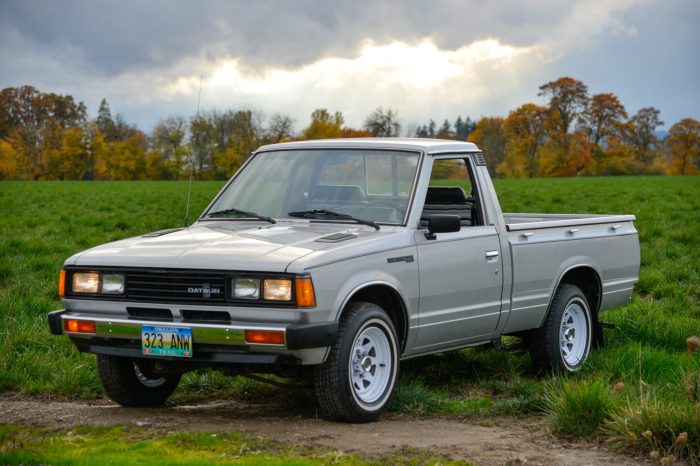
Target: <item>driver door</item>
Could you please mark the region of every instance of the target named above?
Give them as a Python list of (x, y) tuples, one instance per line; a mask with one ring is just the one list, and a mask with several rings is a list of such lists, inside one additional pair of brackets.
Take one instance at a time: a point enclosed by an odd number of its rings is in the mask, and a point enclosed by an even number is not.
[[(417, 230), (416, 239), (420, 281), (419, 326), (415, 348), (420, 352), (466, 345), (472, 342), (491, 339), (500, 319), (502, 291), (502, 264), (499, 237), (495, 225), (484, 225), (480, 200), (469, 159), (463, 156), (458, 158), (445, 158), (434, 160), (430, 185), (424, 204), (421, 226), (426, 228)], [(436, 213), (459, 215), (461, 226), (459, 231), (452, 233), (438, 233), (434, 239), (427, 239), (427, 218)]]

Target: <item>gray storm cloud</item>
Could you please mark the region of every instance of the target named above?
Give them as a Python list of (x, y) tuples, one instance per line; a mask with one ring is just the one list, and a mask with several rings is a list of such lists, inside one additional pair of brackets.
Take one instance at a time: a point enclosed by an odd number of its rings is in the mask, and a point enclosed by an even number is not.
[(650, 104), (660, 108), (667, 122), (687, 116), (699, 117), (700, 100), (696, 78), (700, 64), (692, 45), (699, 43), (700, 8), (696, 1), (662, 2), (639, 0), (567, 2), (554, 0), (487, 2), (464, 1), (252, 2), (179, 2), (3, 1), (0, 19), (0, 87), (30, 84), (47, 91), (69, 93), (86, 102), (93, 112), (103, 96), (128, 118), (146, 129), (168, 113), (192, 114), (199, 76), (204, 76), (203, 108), (254, 107), (270, 113), (280, 111), (291, 115), (304, 125), (312, 109), (322, 106), (345, 112), (349, 124), (360, 125), (364, 116), (378, 105), (397, 107), (404, 124), (461, 115), (503, 114), (523, 102), (535, 100), (538, 85), (562, 75), (571, 75), (588, 83), (592, 92), (616, 92), (631, 111)]

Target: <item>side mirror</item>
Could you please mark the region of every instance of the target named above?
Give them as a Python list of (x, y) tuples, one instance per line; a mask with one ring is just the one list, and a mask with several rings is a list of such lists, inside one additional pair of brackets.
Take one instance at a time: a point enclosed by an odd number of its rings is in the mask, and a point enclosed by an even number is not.
[(425, 235), (427, 240), (432, 240), (436, 239), (436, 233), (445, 233), (456, 232), (461, 230), (460, 217), (457, 215), (434, 214), (429, 217), (428, 226), (428, 231)]

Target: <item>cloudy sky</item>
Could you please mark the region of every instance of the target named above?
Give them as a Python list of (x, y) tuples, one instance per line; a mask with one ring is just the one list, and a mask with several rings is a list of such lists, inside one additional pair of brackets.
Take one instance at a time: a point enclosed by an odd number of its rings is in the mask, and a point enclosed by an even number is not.
[(366, 115), (379, 105), (396, 109), (405, 129), (433, 119), (503, 115), (524, 102), (544, 102), (537, 96), (538, 86), (566, 74), (585, 82), (591, 93), (612, 92), (618, 95), (630, 114), (647, 105), (659, 108), (667, 127), (684, 116), (700, 119), (700, 0), (502, 0), (486, 1), (464, 0), (426, 1), (412, 0), (188, 1), (136, 0), (102, 1), (0, 0), (0, 88), (30, 84), (43, 91), (70, 94), (86, 103), (93, 116), (103, 96), (124, 118), (147, 130), (168, 114), (194, 115), (201, 75), (203, 79), (201, 105), (203, 109), (253, 108), (269, 115), (278, 111), (293, 116), (297, 129), (307, 125), (311, 111), (319, 107), (342, 111), (348, 124), (360, 127)]

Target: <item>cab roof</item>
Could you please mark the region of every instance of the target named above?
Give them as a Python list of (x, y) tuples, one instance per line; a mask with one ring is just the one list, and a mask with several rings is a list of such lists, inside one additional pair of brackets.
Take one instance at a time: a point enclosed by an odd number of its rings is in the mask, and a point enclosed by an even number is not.
[(427, 154), (450, 152), (481, 152), (474, 143), (450, 140), (417, 138), (346, 138), (344, 139), (330, 139), (299, 141), (266, 145), (259, 148), (256, 152), (272, 151), (276, 150), (323, 149), (343, 148), (354, 149), (374, 149), (423, 151)]

